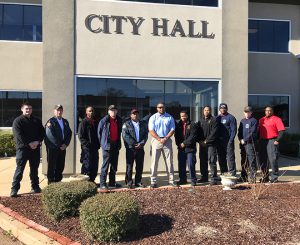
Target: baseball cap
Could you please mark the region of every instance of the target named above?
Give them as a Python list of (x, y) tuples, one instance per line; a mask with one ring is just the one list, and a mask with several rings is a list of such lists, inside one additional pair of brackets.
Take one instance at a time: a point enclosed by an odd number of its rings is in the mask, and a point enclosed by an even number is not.
[(219, 108), (220, 109), (228, 109), (228, 107), (226, 103), (220, 103)]
[(117, 110), (116, 106), (114, 105), (110, 105), (108, 108), (108, 110), (115, 110), (113, 109)]
[(54, 106), (55, 111), (56, 110), (59, 109), (63, 109), (63, 106), (60, 104), (58, 104)]
[(134, 107), (131, 111), (131, 114), (135, 113), (139, 113), (139, 111), (135, 108)]
[(252, 112), (253, 111), (251, 106), (247, 106), (244, 108), (244, 112)]

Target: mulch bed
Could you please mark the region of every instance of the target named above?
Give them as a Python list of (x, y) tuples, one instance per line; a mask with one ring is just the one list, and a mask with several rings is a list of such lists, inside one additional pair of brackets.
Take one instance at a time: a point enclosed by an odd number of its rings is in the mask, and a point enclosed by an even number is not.
[[(254, 188), (241, 188), (230, 191), (223, 191), (221, 186), (205, 187), (191, 189), (181, 188), (144, 191), (133, 191), (132, 195), (136, 197), (140, 204), (140, 222), (139, 229), (136, 233), (127, 235), (126, 240), (122, 240), (119, 244), (223, 244), (300, 244), (300, 183), (279, 184), (263, 185), (262, 189), (268, 189), (261, 195), (259, 200), (254, 199)], [(59, 222), (55, 222), (47, 217), (43, 210), (40, 195), (26, 195), (16, 198), (0, 198), (0, 203), (48, 228), (83, 244), (98, 244), (88, 239), (81, 231), (78, 217), (65, 219)]]

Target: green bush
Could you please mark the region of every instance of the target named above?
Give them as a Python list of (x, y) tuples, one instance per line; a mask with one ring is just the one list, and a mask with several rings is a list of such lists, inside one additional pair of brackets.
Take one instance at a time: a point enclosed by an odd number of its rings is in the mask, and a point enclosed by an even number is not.
[(92, 239), (98, 241), (118, 241), (128, 233), (137, 229), (138, 224), (139, 210), (139, 206), (136, 200), (128, 193), (120, 192), (116, 192), (118, 193), (99, 194), (95, 196), (84, 201), (80, 207), (80, 223), (83, 231)]
[(15, 143), (14, 139), (12, 134), (8, 133), (2, 133), (4, 134), (0, 134), (0, 157), (4, 157), (6, 152), (7, 156), (14, 156), (16, 152)]
[(284, 133), (284, 134), (281, 140), (280, 139), (279, 149), (280, 153), (284, 155), (295, 157), (297, 157), (299, 152), (299, 145), (300, 135), (298, 134), (294, 134)]
[(42, 192), (42, 200), (44, 208), (48, 215), (52, 218), (59, 220), (65, 217), (78, 215), (79, 213), (78, 209), (81, 203), (86, 199), (93, 196), (97, 193), (97, 187), (95, 183), (86, 181), (73, 181), (68, 183), (60, 182), (51, 184), (46, 187)]

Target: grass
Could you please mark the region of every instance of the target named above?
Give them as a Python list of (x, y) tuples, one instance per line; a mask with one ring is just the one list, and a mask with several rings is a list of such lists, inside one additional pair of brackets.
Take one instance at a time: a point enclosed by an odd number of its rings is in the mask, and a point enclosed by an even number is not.
[(0, 130), (0, 136), (6, 134), (12, 134), (12, 130), (8, 129), (4, 129), (6, 130)]

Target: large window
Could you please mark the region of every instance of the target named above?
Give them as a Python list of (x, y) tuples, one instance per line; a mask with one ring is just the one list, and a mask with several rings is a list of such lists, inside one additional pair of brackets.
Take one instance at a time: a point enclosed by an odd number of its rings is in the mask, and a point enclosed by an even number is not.
[(34, 115), (39, 118), (42, 119), (42, 92), (30, 92), (8, 91), (0, 91), (0, 127), (11, 127), (14, 119), (21, 114), (20, 107), (21, 109), (21, 104), (27, 101), (31, 103), (33, 108), (33, 115)]
[(249, 51), (258, 52), (269, 52), (284, 53), (288, 53), (288, 47), (290, 36), (290, 21), (279, 21), (263, 20), (249, 19), (249, 32), (248, 36), (249, 42)]
[(253, 107), (254, 113), (254, 118), (259, 119), (265, 115), (264, 112), (264, 107), (268, 105), (273, 106), (275, 115), (281, 118), (285, 126), (286, 127), (290, 127), (289, 120), (290, 111), (289, 108), (290, 100), (290, 96), (286, 95), (249, 95), (248, 99), (249, 103), (249, 105)]
[(42, 6), (29, 5), (9, 4), (0, 4), (0, 40), (28, 41), (38, 42), (42, 41)]
[(127, 1), (144, 2), (154, 3), (169, 4), (186, 5), (202, 6), (213, 7), (218, 7), (218, 0), (125, 0)]
[(214, 81), (189, 81), (167, 80), (130, 79), (96, 78), (77, 77), (77, 111), (78, 123), (85, 115), (85, 107), (91, 105), (95, 108), (96, 118), (99, 119), (106, 115), (108, 106), (111, 104), (117, 105), (119, 115), (124, 118), (128, 117), (132, 108), (137, 107), (142, 118), (150, 113), (156, 113), (156, 106), (158, 102), (164, 101), (167, 108), (167, 112), (174, 116), (175, 119), (179, 119), (179, 112), (186, 109), (190, 115), (192, 120), (199, 120), (203, 106), (208, 105), (212, 106), (214, 115), (217, 115), (218, 93), (218, 82)]

